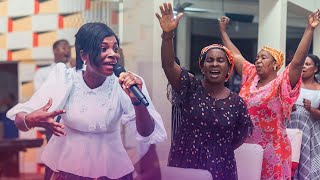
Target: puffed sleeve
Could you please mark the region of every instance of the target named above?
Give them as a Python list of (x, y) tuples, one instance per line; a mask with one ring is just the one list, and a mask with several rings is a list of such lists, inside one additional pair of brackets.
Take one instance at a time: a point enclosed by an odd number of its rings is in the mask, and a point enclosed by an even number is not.
[(53, 69), (47, 79), (40, 88), (41, 89), (37, 90), (29, 100), (23, 103), (19, 103), (7, 112), (7, 117), (12, 120), (15, 120), (16, 113), (23, 112), (30, 113), (44, 106), (48, 102), (49, 98), (52, 98), (52, 105), (48, 111), (53, 111), (58, 109), (62, 109), (64, 105), (72, 87), (72, 75), (71, 71), (74, 71), (74, 69), (68, 69), (64, 63), (58, 63)]
[[(142, 92), (148, 100), (149, 104), (147, 107), (148, 110), (153, 119), (154, 119), (155, 125), (154, 131), (148, 136), (147, 137), (141, 136), (136, 130), (136, 136), (137, 140), (142, 141), (142, 142), (152, 144), (162, 142), (167, 138), (167, 134), (161, 117), (159, 113), (156, 110), (151, 100), (143, 79), (140, 77), (143, 83), (142, 88)], [(124, 112), (125, 113), (121, 116), (121, 120), (123, 124), (127, 124), (128, 123), (136, 120), (135, 111), (130, 99), (126, 93), (121, 89), (121, 94), (122, 92), (121, 99), (121, 105)], [(134, 127), (136, 126), (132, 126), (130, 127)]]
[(38, 90), (41, 86), (42, 85), (44, 80), (43, 81), (42, 69), (39, 69), (35, 72), (33, 80), (34, 88), (36, 90)]
[(256, 70), (255, 65), (247, 61), (244, 61), (242, 71), (242, 85), (248, 81), (249, 80), (250, 82), (250, 77), (252, 77), (256, 74)]
[(279, 85), (279, 92), (280, 100), (282, 105), (283, 111), (283, 115), (288, 119), (290, 119), (290, 115), (292, 110), (292, 107), (297, 100), (300, 94), (300, 89), (302, 80), (300, 76), (300, 78), (298, 82), (293, 89), (291, 86), (291, 85), (289, 77), (289, 69), (290, 63), (278, 76), (276, 80)]
[(245, 103), (242, 98), (239, 97), (239, 100), (236, 107), (240, 108), (239, 109), (237, 112), (237, 118), (234, 130), (233, 131), (233, 138), (232, 145), (234, 149), (238, 148), (239, 146), (243, 144), (248, 136), (251, 136), (253, 128), (253, 125)]

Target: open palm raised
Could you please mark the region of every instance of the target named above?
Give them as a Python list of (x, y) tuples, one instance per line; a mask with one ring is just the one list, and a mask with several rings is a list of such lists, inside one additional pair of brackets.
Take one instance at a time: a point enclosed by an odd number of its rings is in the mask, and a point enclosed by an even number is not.
[(164, 3), (161, 7), (160, 5), (161, 16), (157, 13), (156, 12), (156, 17), (158, 18), (161, 27), (164, 32), (170, 32), (174, 30), (178, 25), (180, 19), (183, 15), (183, 13), (180, 13), (176, 16), (178, 17), (174, 17), (173, 11), (171, 3)]

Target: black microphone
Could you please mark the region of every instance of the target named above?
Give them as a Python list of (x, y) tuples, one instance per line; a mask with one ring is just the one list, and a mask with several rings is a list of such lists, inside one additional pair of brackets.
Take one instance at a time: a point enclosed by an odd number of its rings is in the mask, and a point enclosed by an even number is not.
[[(129, 89), (134, 95), (136, 99), (140, 102), (141, 102), (146, 106), (150, 105), (149, 104), (149, 103), (144, 95), (137, 86), (135, 83), (134, 85), (132, 85)], [(127, 71), (123, 68), (125, 67), (120, 66), (119, 64), (115, 64), (113, 68), (113, 71), (116, 76), (119, 77), (119, 76), (122, 72), (126, 72)]]

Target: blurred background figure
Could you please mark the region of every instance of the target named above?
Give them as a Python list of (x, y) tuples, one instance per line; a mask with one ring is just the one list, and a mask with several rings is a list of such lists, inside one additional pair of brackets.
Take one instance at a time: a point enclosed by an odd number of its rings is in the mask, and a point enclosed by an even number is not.
[(300, 94), (291, 114), (291, 119), (288, 123), (287, 127), (295, 129), (297, 128), (303, 131), (299, 163), (297, 171), (295, 171), (294, 179), (310, 179), (308, 180), (316, 179), (320, 179), (320, 169), (318, 168), (320, 164), (320, 147), (318, 146), (320, 143), (320, 126), (319, 122), (320, 118), (320, 85), (316, 78), (316, 74), (318, 74), (320, 67), (320, 62), (319, 58), (315, 55), (309, 54), (306, 59), (303, 67), (302, 74), (302, 81)]
[(56, 63), (60, 63), (58, 62), (64, 63), (68, 66), (66, 67), (71, 67), (71, 49), (70, 45), (68, 41), (64, 39), (60, 39), (62, 40), (57, 40), (53, 45), (54, 62), (49, 66), (43, 67), (37, 70), (34, 77), (34, 90), (37, 91), (45, 81), (49, 75), (49, 74), (54, 67), (55, 67)]

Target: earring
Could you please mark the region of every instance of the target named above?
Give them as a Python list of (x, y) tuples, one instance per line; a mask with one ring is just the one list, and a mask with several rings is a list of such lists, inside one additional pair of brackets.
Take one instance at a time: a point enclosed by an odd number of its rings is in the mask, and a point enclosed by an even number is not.
[(85, 71), (86, 71), (86, 66), (87, 68), (86, 61), (83, 61), (82, 70)]
[(275, 65), (274, 68), (275, 72), (277, 69), (277, 67)]

